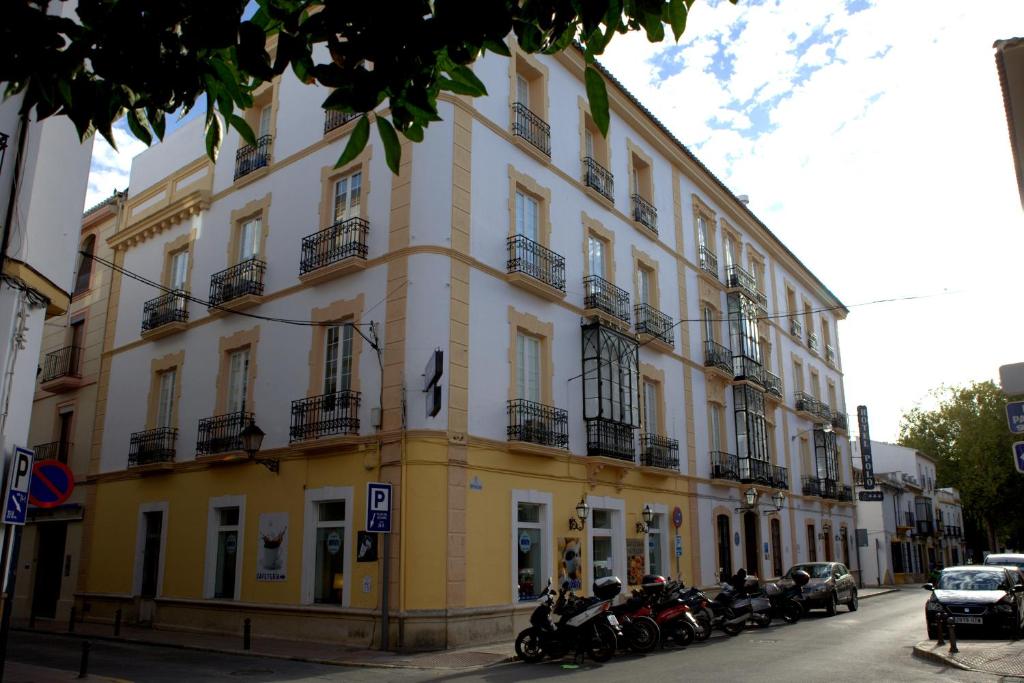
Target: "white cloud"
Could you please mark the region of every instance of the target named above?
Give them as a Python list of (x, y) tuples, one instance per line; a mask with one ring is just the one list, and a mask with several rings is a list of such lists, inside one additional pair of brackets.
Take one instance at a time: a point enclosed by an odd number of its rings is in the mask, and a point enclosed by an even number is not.
[(88, 183), (88, 187), (84, 209), (94, 206), (111, 196), (115, 190), (123, 190), (127, 188), (132, 158), (145, 149), (146, 145), (135, 138), (126, 130), (116, 125), (113, 129), (114, 140), (117, 145), (116, 151), (102, 136), (97, 136), (93, 148), (92, 163)]
[[(812, 3), (775, 3), (740, 7), (697, 3), (689, 20), (680, 57), (686, 68), (660, 82), (648, 60), (666, 46), (616, 39), (603, 62), (734, 191), (751, 195), (751, 207), (824, 283), (847, 304), (900, 295), (957, 292), (925, 300), (853, 308), (839, 329), (848, 413), (858, 404), (869, 405), (875, 438), (896, 439), (899, 416), (938, 385), (994, 378), (999, 364), (1023, 360), (1024, 321), (1008, 309), (1006, 295), (1015, 290), (1016, 255), (1024, 238), (1001, 96), (991, 46), (995, 39), (1024, 34), (1024, 3), (1008, 0), (987, 3), (984, 12), (950, 0), (885, 2), (848, 16), (841, 0)], [(770, 127), (753, 141), (734, 131), (713, 129), (712, 120), (744, 130), (757, 106), (769, 106)], [(724, 83), (705, 71), (720, 39), (724, 42), (735, 73)], [(809, 47), (800, 58), (792, 50), (818, 28), (837, 39)], [(806, 66), (819, 67), (800, 86), (792, 85)], [(728, 41), (733, 25), (746, 22), (736, 41)], [(749, 101), (749, 107), (739, 112), (729, 106)], [(828, 47), (834, 47), (835, 62), (828, 61)]]

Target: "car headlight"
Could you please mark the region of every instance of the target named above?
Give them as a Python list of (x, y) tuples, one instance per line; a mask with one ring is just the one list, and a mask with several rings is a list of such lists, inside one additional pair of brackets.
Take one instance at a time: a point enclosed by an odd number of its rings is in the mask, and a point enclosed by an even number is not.
[(995, 606), (995, 611), (1005, 613), (1009, 613), (1013, 611), (1013, 606), (1000, 601)]
[(941, 603), (933, 597), (927, 601), (926, 606), (926, 611), (935, 612), (939, 612), (943, 610), (943, 607)]

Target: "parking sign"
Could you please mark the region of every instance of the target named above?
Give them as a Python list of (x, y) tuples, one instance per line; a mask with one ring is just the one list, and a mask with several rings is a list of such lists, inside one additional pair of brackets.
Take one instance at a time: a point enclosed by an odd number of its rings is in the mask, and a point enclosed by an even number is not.
[(1024, 442), (1015, 442), (1013, 446), (1014, 458), (1014, 463), (1018, 472), (1024, 474)]
[(368, 483), (367, 500), (366, 531), (373, 533), (391, 533), (391, 502), (392, 486), (388, 483)]
[(34, 452), (25, 448), (15, 447), (6, 488), (3, 520), (4, 524), (24, 525), (26, 520), (30, 485), (31, 481)]

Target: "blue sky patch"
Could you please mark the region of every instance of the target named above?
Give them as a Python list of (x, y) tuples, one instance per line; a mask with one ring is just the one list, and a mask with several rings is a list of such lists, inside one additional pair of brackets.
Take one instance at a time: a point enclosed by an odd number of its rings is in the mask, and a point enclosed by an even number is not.
[(652, 56), (648, 61), (656, 70), (656, 74), (655, 83), (666, 79), (677, 74), (682, 71), (685, 65), (685, 61), (682, 55), (684, 49), (684, 45), (671, 45)]
[(715, 75), (720, 82), (724, 82), (730, 80), (735, 70), (735, 56), (731, 54), (727, 53), (725, 44), (722, 40), (721, 36), (716, 36), (715, 41), (717, 45), (717, 49), (711, 59), (711, 63), (705, 70)]
[(870, 0), (847, 0), (846, 7), (847, 14), (852, 15), (870, 8), (871, 4)]

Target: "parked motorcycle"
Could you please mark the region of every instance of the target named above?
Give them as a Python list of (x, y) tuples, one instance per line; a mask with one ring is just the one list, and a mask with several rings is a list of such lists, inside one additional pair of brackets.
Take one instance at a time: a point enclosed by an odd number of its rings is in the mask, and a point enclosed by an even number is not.
[(802, 588), (810, 579), (809, 573), (799, 570), (793, 573), (793, 584), (787, 582), (783, 584), (767, 583), (762, 587), (763, 595), (770, 601), (770, 613), (773, 618), (781, 618), (787, 623), (796, 623), (804, 615), (804, 609)]
[(634, 591), (633, 595), (623, 604), (611, 607), (610, 611), (615, 615), (622, 629), (624, 636), (623, 642), (627, 647), (635, 652), (647, 652), (653, 650), (661, 641), (661, 634), (659, 626), (651, 616), (652, 612), (647, 598), (643, 593)]
[(681, 646), (690, 645), (699, 635), (703, 636), (704, 627), (696, 620), (690, 605), (681, 596), (683, 584), (673, 581), (667, 581), (664, 577), (656, 575), (645, 575), (642, 580), (643, 595), (647, 598), (651, 614), (660, 629), (662, 644), (670, 640)]
[[(771, 604), (768, 598), (760, 596), (760, 586), (756, 577), (747, 577), (742, 568), (728, 583), (722, 584), (722, 589), (713, 601), (729, 608), (735, 613), (735, 619), (746, 615), (746, 621), (758, 627), (768, 627), (771, 622)], [(737, 577), (746, 577), (744, 581), (737, 581)], [(738, 589), (737, 584), (743, 587)]]
[(743, 630), (748, 618), (746, 614), (737, 614), (725, 601), (714, 600), (695, 587), (691, 587), (679, 596), (693, 609), (695, 619), (701, 628), (697, 635), (697, 641), (705, 640), (710, 636), (712, 629), (717, 628), (731, 637), (737, 635)]
[(581, 660), (586, 653), (595, 661), (604, 662), (611, 658), (615, 651), (618, 640), (623, 634), (615, 614), (610, 611), (611, 602), (621, 590), (621, 581), (616, 577), (605, 577), (595, 581), (593, 585), (593, 597), (582, 598), (577, 596), (571, 591), (566, 581), (558, 592), (552, 591), (550, 578), (540, 599), (541, 603), (532, 613), (530, 619), (531, 626), (521, 632), (515, 640), (515, 650), (520, 659), (527, 662), (538, 662), (546, 656), (559, 659), (575, 648), (576, 658)]

